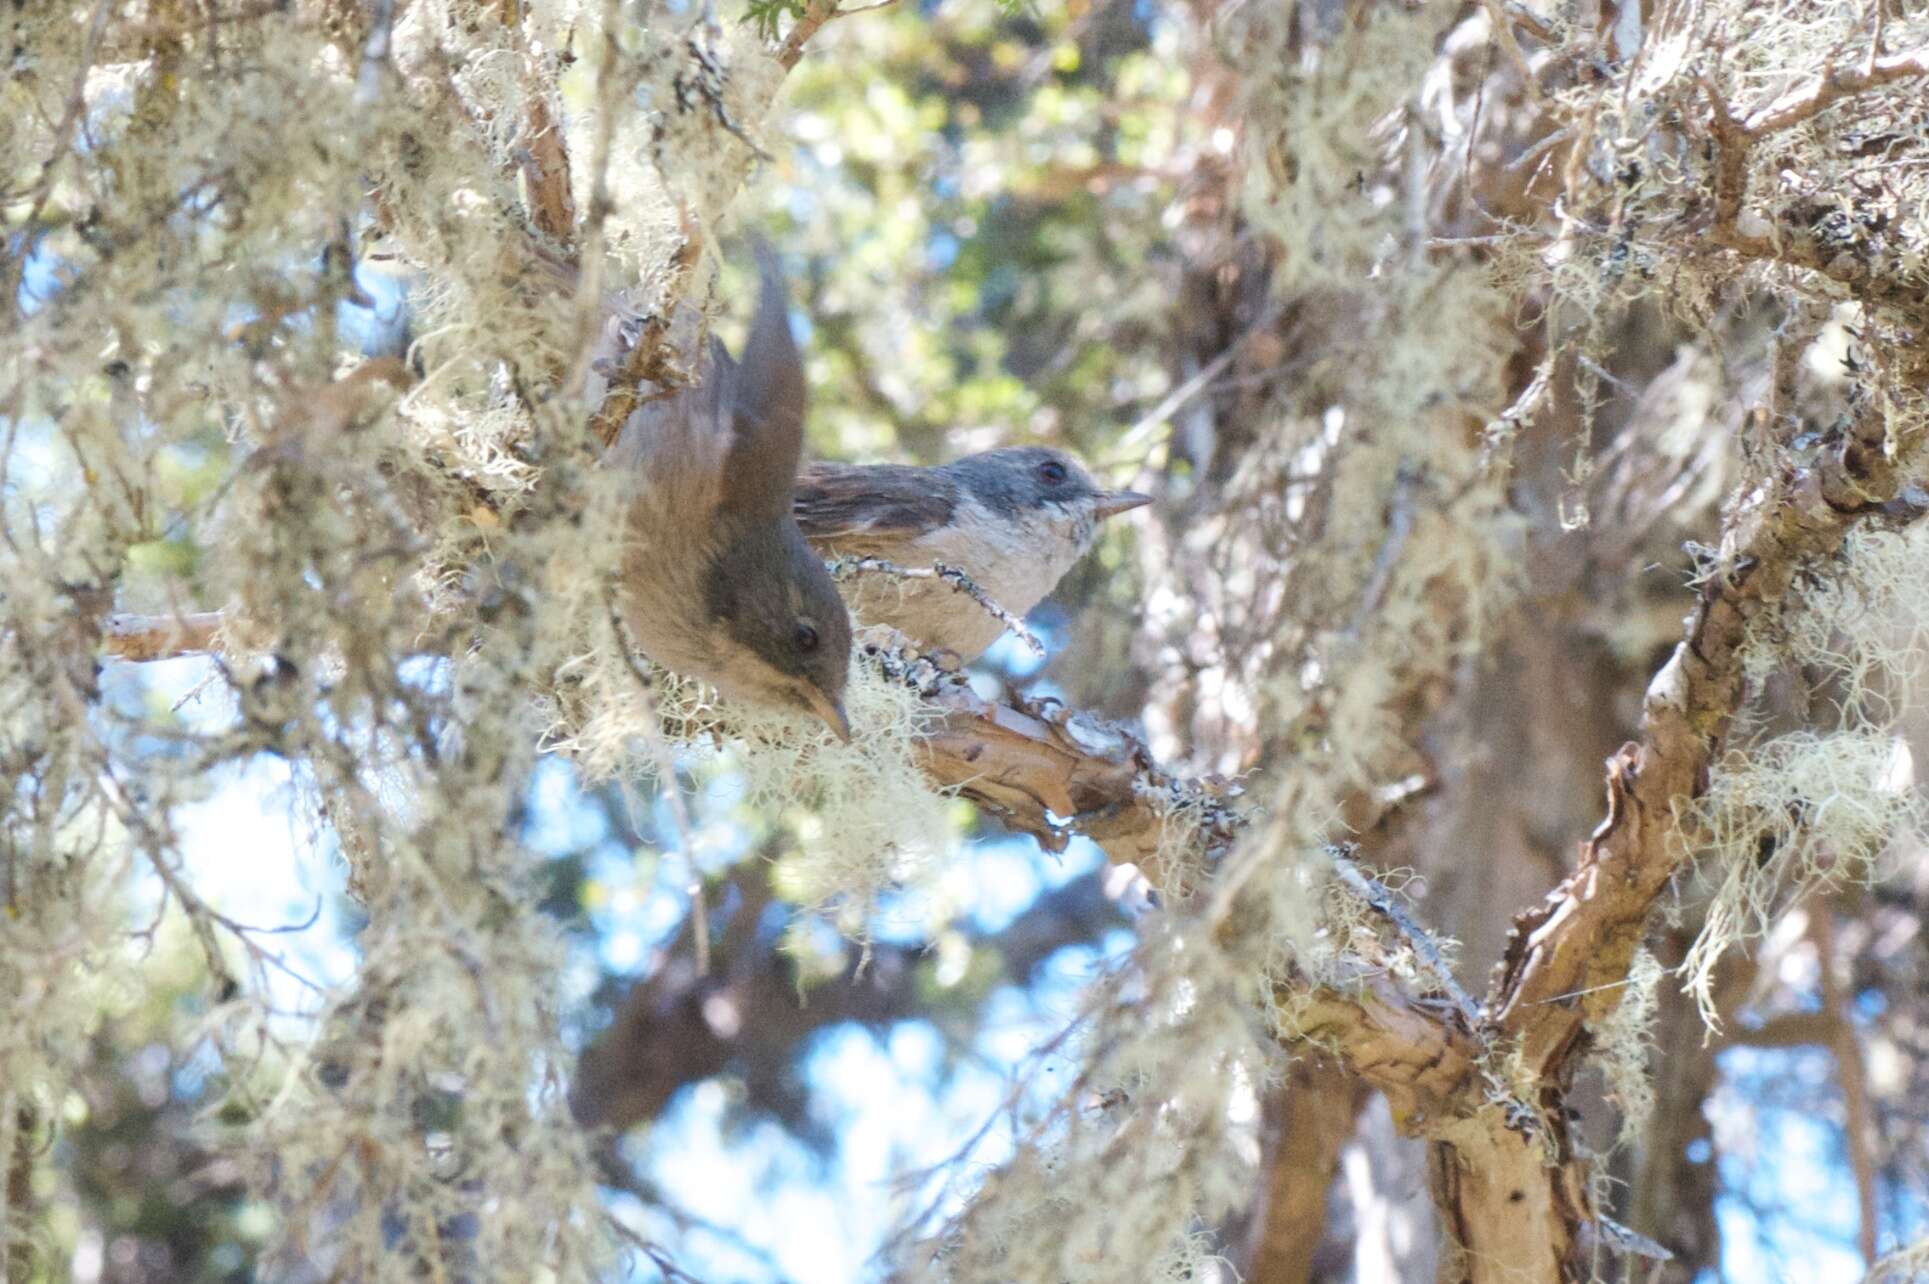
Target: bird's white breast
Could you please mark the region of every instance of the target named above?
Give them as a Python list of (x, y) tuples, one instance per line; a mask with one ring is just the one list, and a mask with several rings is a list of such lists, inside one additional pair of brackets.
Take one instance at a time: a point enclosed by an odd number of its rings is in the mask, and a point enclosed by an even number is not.
[[(907, 567), (928, 567), (940, 562), (964, 571), (997, 605), (1022, 618), (1055, 587), (1058, 581), (1090, 546), (1094, 520), (1053, 505), (1014, 517), (999, 514), (968, 494), (961, 497), (950, 523), (907, 542), (904, 551), (892, 559)], [(1005, 627), (969, 596), (941, 581), (915, 580), (890, 582), (880, 575), (876, 584), (866, 583), (856, 605), (859, 617), (889, 622), (929, 645), (949, 649), (966, 659), (975, 658), (1000, 637)]]

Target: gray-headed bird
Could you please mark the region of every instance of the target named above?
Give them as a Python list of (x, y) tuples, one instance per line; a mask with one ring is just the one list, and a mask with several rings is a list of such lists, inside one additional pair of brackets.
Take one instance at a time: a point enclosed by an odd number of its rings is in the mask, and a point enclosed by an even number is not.
[[(797, 481), (793, 510), (804, 537), (827, 557), (871, 557), (908, 569), (941, 563), (961, 570), (997, 604), (1020, 618), (1044, 598), (1094, 543), (1099, 521), (1152, 502), (1145, 494), (1100, 488), (1072, 456), (1046, 446), (996, 449), (932, 467), (816, 462), (805, 466)], [(969, 662), (999, 638), (1005, 626), (975, 601), (943, 580), (862, 576), (845, 583), (853, 611), (862, 622), (887, 624), (926, 645), (951, 651)]]

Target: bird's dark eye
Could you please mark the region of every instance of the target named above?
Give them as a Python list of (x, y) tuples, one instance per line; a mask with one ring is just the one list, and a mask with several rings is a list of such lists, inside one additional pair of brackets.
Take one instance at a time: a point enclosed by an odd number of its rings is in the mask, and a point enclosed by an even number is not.
[(793, 644), (798, 652), (807, 654), (815, 651), (819, 644), (819, 633), (810, 623), (800, 622), (794, 627)]
[(1047, 460), (1038, 467), (1038, 474), (1047, 485), (1056, 485), (1064, 482), (1068, 475), (1066, 467), (1062, 462), (1055, 460)]

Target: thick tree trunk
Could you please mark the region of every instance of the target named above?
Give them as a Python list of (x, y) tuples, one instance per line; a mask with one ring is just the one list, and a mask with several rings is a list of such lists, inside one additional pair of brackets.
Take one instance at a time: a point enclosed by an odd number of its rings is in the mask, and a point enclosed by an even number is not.
[(1268, 1097), (1265, 1108), (1266, 1140), (1263, 1190), (1246, 1229), (1242, 1278), (1252, 1284), (1303, 1284), (1312, 1278), (1316, 1256), (1326, 1238), (1329, 1200), (1342, 1151), (1354, 1133), (1355, 1123), (1368, 1095), (1361, 1081), (1331, 1061), (1309, 1058), (1296, 1062), (1281, 1087)]
[(1517, 1284), (1524, 1280), (1555, 1282), (1587, 1280), (1590, 1274), (1576, 1252), (1580, 1229), (1589, 1216), (1585, 1171), (1577, 1162), (1549, 1163), (1545, 1144), (1508, 1119), (1501, 1108), (1492, 1105), (1475, 1117), (1446, 1131), (1450, 1139), (1435, 1141), (1429, 1155), (1431, 1185), (1447, 1238), (1437, 1278), (1443, 1284)]

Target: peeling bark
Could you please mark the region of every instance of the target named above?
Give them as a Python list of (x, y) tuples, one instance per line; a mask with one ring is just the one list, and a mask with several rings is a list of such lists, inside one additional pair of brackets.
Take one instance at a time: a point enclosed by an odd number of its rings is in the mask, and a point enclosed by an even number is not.
[(1429, 1151), (1429, 1174), (1436, 1205), (1441, 1213), (1448, 1240), (1438, 1277), (1442, 1284), (1481, 1284), (1485, 1281), (1514, 1280), (1557, 1281), (1587, 1279), (1586, 1264), (1576, 1261), (1581, 1229), (1590, 1212), (1584, 1172), (1578, 1163), (1549, 1163), (1547, 1148), (1533, 1134), (1514, 1125), (1500, 1108), (1490, 1106), (1451, 1129)]
[(934, 666), (881, 653), (885, 669), (917, 688), (939, 716), (928, 725), (918, 745), (922, 767), (937, 785), (952, 788), (1011, 827), (1036, 836), (1049, 851), (1062, 851), (1073, 832), (1097, 842), (1113, 862), (1136, 864), (1156, 883), (1163, 881), (1166, 862), (1180, 855), (1203, 866), (1228, 850), (1244, 821), (1231, 803), (1238, 790), (1216, 778), (1187, 780), (1164, 770), (1140, 741), (1122, 727), (1051, 701), (1012, 700), (995, 703), (980, 698), (962, 678), (936, 670)]

